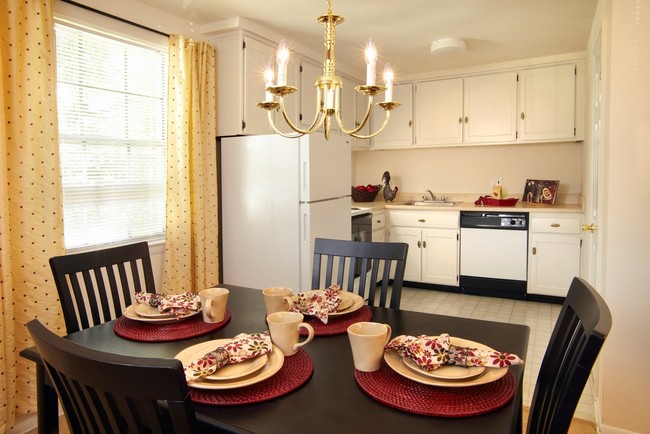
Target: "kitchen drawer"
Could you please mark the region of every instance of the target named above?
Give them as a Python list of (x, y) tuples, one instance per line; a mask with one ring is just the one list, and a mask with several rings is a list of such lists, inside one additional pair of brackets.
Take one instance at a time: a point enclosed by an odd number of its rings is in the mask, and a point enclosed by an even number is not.
[(373, 212), (372, 223), (372, 229), (373, 231), (385, 228), (385, 223), (386, 217), (384, 212), (382, 211), (378, 211), (380, 212)]
[(428, 228), (442, 228), (459, 229), (459, 212), (455, 211), (419, 211), (397, 210), (391, 210), (389, 212), (390, 226), (397, 226), (419, 227)]
[(557, 218), (553, 217), (532, 217), (530, 221), (530, 231), (538, 233), (551, 233), (574, 234), (580, 233), (581, 229), (581, 222), (579, 218), (561, 217)]

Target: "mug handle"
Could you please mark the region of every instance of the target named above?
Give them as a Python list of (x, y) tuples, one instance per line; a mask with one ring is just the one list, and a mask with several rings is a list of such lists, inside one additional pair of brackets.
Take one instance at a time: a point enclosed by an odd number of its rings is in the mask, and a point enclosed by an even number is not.
[(384, 346), (387, 345), (390, 340), (392, 333), (392, 329), (390, 325), (388, 324), (384, 324), (387, 328), (386, 334), (386, 338)]
[(213, 319), (212, 306), (212, 302), (215, 300), (213, 299), (206, 299), (204, 304), (205, 306), (205, 310), (206, 315), (209, 319)]
[(292, 296), (284, 296), (283, 298), (283, 302), (286, 302), (288, 307), (287, 307), (286, 311), (292, 311), (294, 306), (294, 303), (291, 297)]
[(294, 350), (301, 346), (305, 345), (310, 342), (311, 342), (314, 336), (314, 331), (313, 327), (309, 324), (304, 322), (299, 324), (298, 325), (297, 327), (299, 331), (302, 327), (303, 328), (307, 330), (308, 334), (305, 340), (294, 345)]

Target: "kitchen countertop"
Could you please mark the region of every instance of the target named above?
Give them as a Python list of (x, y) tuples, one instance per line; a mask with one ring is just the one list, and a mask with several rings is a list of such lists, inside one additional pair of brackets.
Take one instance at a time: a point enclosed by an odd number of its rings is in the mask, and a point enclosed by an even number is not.
[[(477, 196), (472, 200), (465, 200), (453, 206), (435, 206), (409, 205), (405, 203), (414, 200), (406, 198), (398, 200), (393, 203), (386, 203), (382, 199), (371, 202), (352, 202), (352, 207), (364, 208), (370, 211), (391, 210), (408, 210), (431, 211), (508, 211), (524, 212), (547, 213), (583, 213), (584, 210), (581, 204), (575, 203), (557, 204), (553, 205), (529, 203), (520, 201), (513, 207), (478, 206), (473, 203), (479, 197)], [(455, 201), (456, 199), (449, 199)]]

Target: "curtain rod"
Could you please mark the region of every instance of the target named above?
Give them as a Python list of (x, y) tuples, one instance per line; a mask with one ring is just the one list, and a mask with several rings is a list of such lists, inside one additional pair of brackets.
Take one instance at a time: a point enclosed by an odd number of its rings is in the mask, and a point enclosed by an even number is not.
[(74, 1), (70, 0), (60, 0), (63, 2), (79, 7), (98, 14), (111, 18), (130, 25), (161, 35), (167, 37), (171, 36), (166, 33), (160, 31), (125, 19), (108, 13)]

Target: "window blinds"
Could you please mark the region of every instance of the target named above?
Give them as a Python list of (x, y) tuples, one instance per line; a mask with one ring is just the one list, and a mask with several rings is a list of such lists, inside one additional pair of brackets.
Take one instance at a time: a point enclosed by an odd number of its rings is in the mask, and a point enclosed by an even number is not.
[(164, 237), (165, 227), (167, 47), (152, 47), (58, 23), (56, 27), (57, 77), (60, 152), (64, 205), (65, 241), (67, 249), (103, 244)]

